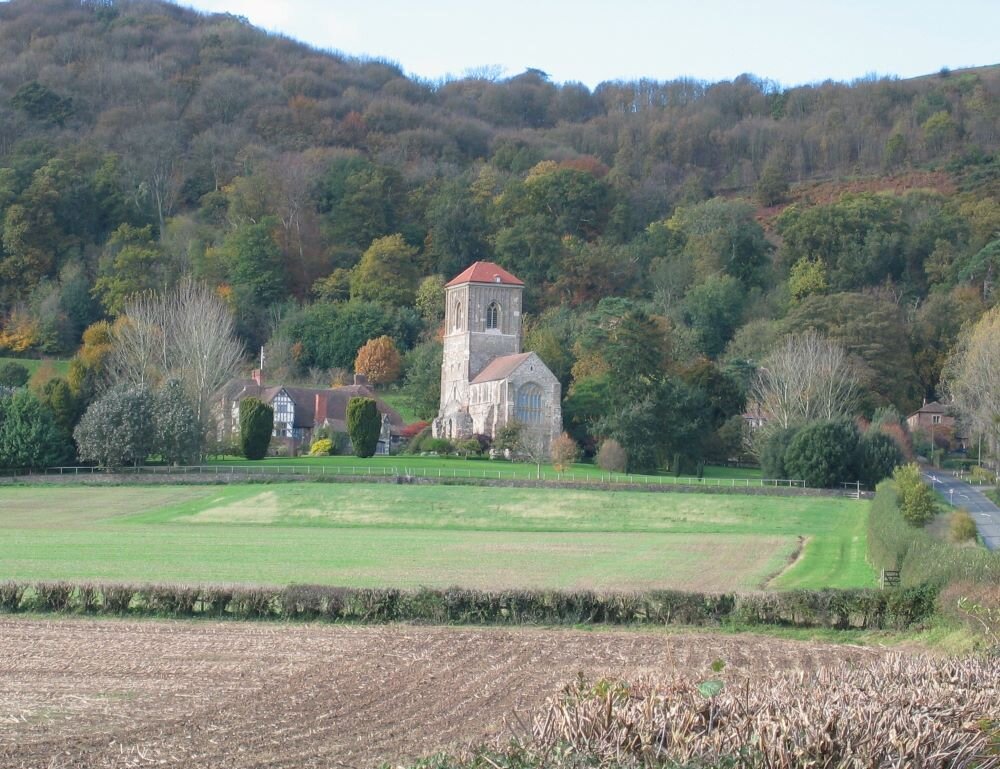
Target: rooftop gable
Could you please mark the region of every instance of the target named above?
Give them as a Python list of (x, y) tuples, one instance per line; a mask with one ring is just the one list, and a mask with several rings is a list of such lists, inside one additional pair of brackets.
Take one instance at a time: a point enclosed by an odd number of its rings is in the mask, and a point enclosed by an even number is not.
[(469, 384), (478, 384), (486, 382), (502, 380), (508, 377), (534, 353), (528, 352), (497, 357), (493, 359)]
[(476, 261), (465, 270), (446, 284), (446, 288), (470, 283), (501, 284), (505, 285), (524, 286), (523, 282), (495, 263), (484, 261)]

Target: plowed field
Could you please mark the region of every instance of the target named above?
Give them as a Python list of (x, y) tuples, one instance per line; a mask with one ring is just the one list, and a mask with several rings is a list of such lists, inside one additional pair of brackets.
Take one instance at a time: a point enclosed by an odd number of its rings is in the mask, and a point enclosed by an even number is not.
[(876, 650), (749, 637), (597, 631), (462, 629), (399, 626), (377, 627), (152, 621), (42, 620), (0, 618), (0, 765), (5, 769), (107, 767), (372, 767), (479, 742), (503, 731), (505, 716), (537, 706), (580, 672), (591, 678), (606, 675), (628, 677), (677, 671), (706, 671), (713, 660), (722, 658), (730, 670), (752, 670), (761, 677), (778, 670), (813, 669), (820, 664), (881, 654)]

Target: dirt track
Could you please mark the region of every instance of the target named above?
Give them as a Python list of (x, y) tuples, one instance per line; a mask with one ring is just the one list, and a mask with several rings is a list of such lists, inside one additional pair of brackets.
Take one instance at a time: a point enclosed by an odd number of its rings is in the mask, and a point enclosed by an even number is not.
[(148, 621), (41, 620), (0, 617), (0, 766), (7, 768), (120, 767), (371, 767), (478, 742), (500, 732), (506, 715), (538, 705), (576, 675), (633, 675), (673, 669), (702, 671), (718, 657), (731, 669), (754, 668), (762, 676), (775, 669), (811, 669), (824, 661), (878, 655), (879, 651), (738, 636), (678, 635), (602, 631), (463, 629), (400, 626), (380, 627)]

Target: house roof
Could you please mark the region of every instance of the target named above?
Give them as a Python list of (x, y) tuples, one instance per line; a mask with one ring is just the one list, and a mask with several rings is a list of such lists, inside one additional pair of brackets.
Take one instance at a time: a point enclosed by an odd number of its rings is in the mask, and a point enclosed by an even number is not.
[(523, 282), (496, 264), (488, 261), (477, 261), (445, 285), (449, 287), (470, 283), (498, 283), (506, 285), (523, 286)]
[(936, 400), (929, 403), (925, 403), (922, 407), (909, 416), (915, 416), (922, 413), (937, 414), (943, 414), (946, 412), (946, 408)]
[(406, 425), (400, 414), (385, 403), (369, 387), (362, 385), (350, 385), (331, 388), (315, 388), (274, 385), (260, 389), (252, 379), (235, 379), (223, 386), (223, 397), (229, 400), (241, 400), (245, 397), (254, 396), (269, 404), (282, 391), (287, 393), (295, 405), (293, 427), (312, 428), (316, 423), (316, 399), (318, 394), (326, 403), (325, 419), (337, 429), (346, 424), (346, 414), (349, 401), (354, 397), (370, 397), (375, 398), (378, 411), (388, 417), (394, 432)]
[(501, 356), (494, 359), (472, 380), (470, 384), (475, 384), (493, 381), (503, 380), (509, 376), (525, 361), (534, 354), (530, 352)]

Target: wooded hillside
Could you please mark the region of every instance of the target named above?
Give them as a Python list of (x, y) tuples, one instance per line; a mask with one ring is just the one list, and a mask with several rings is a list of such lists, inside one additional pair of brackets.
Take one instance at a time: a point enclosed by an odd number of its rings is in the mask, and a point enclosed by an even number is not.
[(936, 391), (942, 362), (961, 327), (992, 305), (1000, 252), (1000, 68), (937, 74), (914, 80), (877, 79), (788, 88), (750, 76), (713, 84), (690, 80), (556, 85), (534, 70), (504, 80), (472, 77), (435, 84), (408, 79), (390, 62), (351, 60), (257, 30), (237, 16), (201, 14), (156, 0), (15, 0), (0, 7), (0, 355), (72, 354), (88, 324), (117, 315), (133, 292), (174, 286), (187, 274), (209, 284), (230, 302), (247, 345), (269, 344), (268, 359), (279, 377), (327, 379), (330, 368), (350, 368), (363, 342), (387, 333), (406, 354), (406, 379), (425, 413), (433, 408), (442, 276), (449, 277), (477, 259), (493, 259), (527, 282), (528, 342), (563, 381), (570, 424), (590, 424), (610, 382), (641, 385), (666, 371), (719, 401), (714, 421), (735, 413), (749, 371), (784, 333), (814, 328), (844, 344), (868, 373), (869, 409), (889, 403), (904, 411)]

